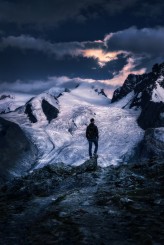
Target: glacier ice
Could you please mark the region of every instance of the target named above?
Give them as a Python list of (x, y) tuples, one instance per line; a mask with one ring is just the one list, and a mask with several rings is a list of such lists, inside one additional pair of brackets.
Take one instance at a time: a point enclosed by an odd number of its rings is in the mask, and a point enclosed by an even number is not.
[[(136, 117), (138, 117), (139, 113), (138, 111), (127, 109), (122, 109), (122, 107), (126, 105), (129, 100), (129, 95), (118, 102), (110, 104), (110, 99), (97, 92), (97, 88), (92, 85), (82, 84), (69, 92), (64, 92), (58, 99), (58, 103), (54, 100), (50, 99), (53, 95), (52, 93), (53, 89), (51, 89), (51, 95), (47, 93), (40, 95), (34, 99), (33, 107), (35, 112), (35, 116), (39, 119), (35, 124), (30, 123), (27, 117), (24, 113), (13, 112), (4, 116), (19, 124), (29, 138), (37, 147), (39, 151), (37, 160), (35, 164), (35, 168), (39, 168), (49, 163), (58, 163), (63, 162), (64, 164), (75, 165), (79, 165), (85, 162), (88, 158), (88, 143), (85, 134), (86, 127), (92, 117), (95, 117), (95, 122), (99, 129), (100, 139), (99, 137), (98, 164), (103, 167), (110, 165), (114, 165), (122, 162), (126, 162), (133, 153), (133, 151), (136, 146), (143, 138), (144, 132), (136, 123)], [(47, 99), (53, 105), (58, 107), (59, 111), (58, 117), (54, 119), (49, 123), (46, 119), (40, 106), (42, 98)]]

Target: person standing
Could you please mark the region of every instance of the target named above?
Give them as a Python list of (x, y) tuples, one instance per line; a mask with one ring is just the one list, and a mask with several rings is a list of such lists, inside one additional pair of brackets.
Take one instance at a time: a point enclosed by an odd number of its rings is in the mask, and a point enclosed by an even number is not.
[(89, 154), (90, 158), (92, 158), (92, 147), (93, 143), (95, 147), (94, 151), (94, 155), (93, 156), (96, 157), (97, 157), (98, 146), (98, 142), (99, 134), (97, 126), (96, 127), (94, 118), (91, 118), (90, 120), (90, 124), (87, 126), (86, 131), (86, 137), (89, 143)]

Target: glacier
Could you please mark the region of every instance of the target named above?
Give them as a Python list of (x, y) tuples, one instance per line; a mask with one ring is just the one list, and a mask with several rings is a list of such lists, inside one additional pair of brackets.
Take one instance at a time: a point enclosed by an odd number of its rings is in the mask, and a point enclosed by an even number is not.
[[(68, 92), (64, 92), (57, 98), (52, 96), (57, 94), (55, 88), (45, 92), (38, 96), (37, 96), (31, 101), (33, 113), (37, 119), (37, 123), (31, 123), (24, 112), (24, 108), (20, 108), (15, 111), (2, 115), (6, 119), (15, 122), (20, 126), (30, 140), (38, 149), (38, 155), (36, 161), (32, 165), (31, 170), (42, 167), (48, 164), (54, 163), (63, 163), (67, 165), (72, 165), (77, 166), (82, 164), (89, 158), (88, 153), (88, 143), (85, 134), (86, 126), (90, 123), (90, 118), (94, 117), (99, 130), (99, 134), (98, 165), (102, 167), (106, 167), (110, 165), (115, 165), (121, 163), (126, 163), (134, 153), (136, 147), (143, 138), (145, 132), (137, 125), (136, 118), (139, 116), (140, 110), (128, 109), (122, 109), (129, 101), (133, 94), (129, 94), (119, 101), (111, 104), (111, 100), (107, 97), (101, 94), (101, 89), (95, 84), (85, 84), (81, 83), (80, 85)], [(59, 112), (58, 116), (49, 123), (44, 115), (41, 104), (43, 98), (60, 111)]]

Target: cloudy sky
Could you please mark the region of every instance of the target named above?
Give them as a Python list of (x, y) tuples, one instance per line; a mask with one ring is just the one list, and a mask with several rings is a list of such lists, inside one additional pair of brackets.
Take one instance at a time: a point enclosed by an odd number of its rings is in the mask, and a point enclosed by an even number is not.
[(163, 0), (87, 0), (0, 0), (0, 92), (7, 91), (11, 91), (34, 94), (39, 93), (46, 89), (56, 86), (60, 83), (73, 83), (79, 81), (104, 83), (112, 90), (121, 85), (129, 73), (141, 74), (150, 71), (153, 64), (163, 62), (164, 60), (164, 4)]

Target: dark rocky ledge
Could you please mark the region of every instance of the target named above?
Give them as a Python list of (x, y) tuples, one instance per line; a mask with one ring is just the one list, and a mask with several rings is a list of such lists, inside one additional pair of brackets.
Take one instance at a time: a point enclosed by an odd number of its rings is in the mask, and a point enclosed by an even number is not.
[(142, 164), (140, 162), (133, 165), (128, 164), (115, 167), (111, 166), (104, 169), (99, 168), (94, 160), (88, 160), (85, 164), (78, 167), (65, 166), (62, 164), (53, 164), (37, 170), (21, 178), (17, 178), (1, 187), (0, 192), (0, 243), (3, 244), (64, 244), (94, 244), (117, 245), (164, 244), (164, 163), (155, 161)]

